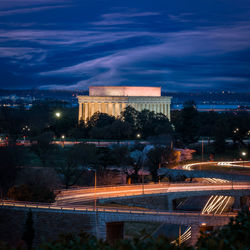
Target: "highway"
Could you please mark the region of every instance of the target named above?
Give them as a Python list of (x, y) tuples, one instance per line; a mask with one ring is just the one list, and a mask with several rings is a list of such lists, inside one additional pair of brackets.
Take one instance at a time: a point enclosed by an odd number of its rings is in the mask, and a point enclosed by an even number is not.
[[(221, 183), (217, 184), (205, 183), (183, 183), (181, 184), (158, 184), (136, 185), (129, 185), (110, 187), (86, 188), (79, 189), (73, 190), (63, 190), (57, 197), (56, 202), (61, 205), (72, 204), (83, 204), (88, 202), (92, 200), (104, 198), (122, 197), (138, 195), (149, 194), (153, 194), (181, 192), (195, 192), (213, 190), (232, 190), (232, 183)], [(250, 189), (250, 183), (234, 182), (233, 189), (236, 190)]]
[[(213, 180), (209, 180), (213, 183), (187, 183), (171, 184), (167, 183), (151, 184), (124, 185), (119, 186), (97, 187), (85, 187), (76, 189), (62, 190), (57, 191), (56, 203), (49, 205), (52, 207), (61, 207), (74, 208), (79, 205), (82, 206), (86, 206), (93, 203), (93, 201), (104, 198), (109, 198), (122, 197), (143, 195), (168, 193), (187, 192), (192, 192), (224, 190), (231, 190), (233, 185), (229, 182), (225, 182), (218, 179)], [(233, 187), (234, 190), (250, 190), (250, 183), (234, 182)], [(204, 163), (198, 163), (188, 164), (182, 167), (185, 169), (192, 170), (192, 167), (199, 164), (208, 164), (208, 162)], [(213, 164), (217, 164), (222, 162), (213, 162)], [(231, 164), (235, 164), (235, 162), (230, 162)], [(42, 206), (44, 204), (38, 204)], [(11, 202), (7, 203), (10, 204)]]
[(214, 161), (212, 162), (202, 162), (192, 163), (181, 166), (180, 167), (181, 169), (186, 170), (194, 170), (195, 165), (196, 166), (205, 165), (210, 165), (223, 167), (227, 167), (250, 168), (250, 166), (248, 165), (244, 165), (250, 163), (250, 161)]

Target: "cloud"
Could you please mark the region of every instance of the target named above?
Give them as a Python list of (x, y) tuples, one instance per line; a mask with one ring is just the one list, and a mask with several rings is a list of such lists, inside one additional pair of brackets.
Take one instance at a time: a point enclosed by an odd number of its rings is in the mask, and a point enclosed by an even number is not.
[[(205, 19), (196, 26), (202, 15), (191, 14), (188, 10), (183, 13), (173, 12), (158, 8), (119, 8), (106, 6), (99, 10), (96, 3), (89, 3), (87, 10), (82, 9), (70, 8), (68, 17), (61, 16), (61, 11), (55, 12), (53, 19), (53, 26), (49, 26), (51, 18), (39, 20), (25, 14), (49, 10), (55, 8), (64, 8), (69, 4), (77, 5), (75, 1), (39, 0), (35, 1), (31, 0), (2, 0), (3, 4), (0, 8), (0, 16), (10, 16), (11, 21), (2, 26), (0, 33), (0, 55), (6, 63), (10, 62), (20, 68), (32, 66), (29, 76), (32, 80), (36, 78), (43, 88), (52, 88), (85, 89), (90, 85), (118, 85), (123, 84), (148, 85), (155, 84), (163, 86), (167, 84), (169, 88), (198, 88), (202, 85), (205, 89), (225, 83), (231, 86), (235, 81), (244, 84), (249, 83), (248, 67), (250, 67), (249, 57), (250, 53), (250, 20), (220, 23)], [(87, 3), (79, 1), (79, 6), (86, 7)], [(20, 22), (20, 16), (13, 16), (17, 14), (23, 14)], [(116, 12), (109, 13), (110, 9)]]
[[(133, 79), (140, 80), (144, 83), (148, 79), (162, 84), (173, 77), (181, 82), (184, 78), (193, 82), (186, 86), (198, 86), (205, 78), (209, 87), (212, 80), (201, 74), (207, 74), (215, 73), (216, 69), (211, 69), (214, 65), (217, 57), (230, 53), (250, 48), (248, 41), (250, 38), (249, 25), (240, 26), (222, 27), (208, 28), (197, 30), (184, 31), (164, 33), (146, 33), (152, 37), (158, 37), (157, 43), (150, 42), (146, 45), (134, 47), (112, 52), (108, 55), (102, 56), (73, 65), (50, 71), (39, 73), (43, 76), (71, 76), (85, 78), (76, 83), (63, 88), (84, 88), (89, 84), (116, 84), (127, 83)], [(232, 79), (223, 74), (220, 79), (215, 77), (213, 81), (223, 81)], [(193, 77), (188, 74), (197, 74), (197, 78), (201, 79), (198, 84)], [(178, 71), (182, 72), (182, 76), (178, 76)], [(135, 36), (141, 36), (139, 31)], [(199, 59), (196, 63), (197, 57)]]
[(26, 7), (36, 6), (40, 5), (40, 6), (44, 5), (53, 4), (58, 4), (71, 2), (71, 0), (1, 0), (0, 10), (3, 9), (12, 9)]
[(79, 47), (88, 47), (100, 44), (112, 43), (117, 41), (135, 37), (148, 36), (148, 37), (152, 36), (152, 33), (146, 32), (133, 32), (125, 31), (121, 32), (117, 31), (117, 32), (89, 30), (84, 31), (82, 30), (42, 30), (22, 29), (17, 30), (13, 30), (9, 31), (4, 30), (0, 30), (0, 42), (8, 42), (15, 41), (30, 42), (39, 44), (44, 45), (59, 45), (66, 46), (76, 45)]
[(96, 22), (92, 22), (91, 24), (97, 26), (113, 26), (118, 25), (131, 24), (136, 22), (135, 18), (142, 17), (157, 16), (161, 14), (157, 12), (134, 12), (132, 13), (114, 13), (104, 14), (100, 17), (102, 17), (102, 20)]
[(32, 61), (37, 64), (37, 63), (42, 61), (45, 59), (46, 55), (46, 51), (42, 49), (38, 49), (26, 47), (18, 48), (20, 47), (0, 47), (0, 57), (6, 58), (10, 58), (11, 60), (11, 62), (16, 62), (21, 60), (24, 61)]
[(186, 23), (191, 21), (190, 17), (191, 17), (195, 14), (191, 13), (182, 13), (180, 14), (168, 14), (168, 17), (171, 21), (183, 23)]
[(37, 12), (44, 11), (52, 9), (65, 8), (70, 6), (68, 5), (55, 5), (51, 6), (43, 6), (39, 7), (25, 8), (14, 9), (8, 10), (4, 10), (0, 11), (0, 16), (6, 16), (19, 14), (23, 14)]

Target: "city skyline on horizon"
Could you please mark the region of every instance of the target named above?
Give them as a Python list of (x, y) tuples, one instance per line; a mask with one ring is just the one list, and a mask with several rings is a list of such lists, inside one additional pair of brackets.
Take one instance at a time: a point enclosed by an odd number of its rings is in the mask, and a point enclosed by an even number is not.
[(49, 89), (86, 91), (90, 85), (139, 86), (161, 86), (163, 92), (202, 92), (217, 91), (250, 92), (250, 78), (250, 43), (250, 1), (240, 0), (236, 6), (235, 1), (213, 0), (208, 3), (192, 0), (188, 2), (181, 0), (174, 2), (157, 0), (153, 3), (146, 0), (142, 4), (137, 1), (114, 1), (44, 0), (32, 1), (2, 0), (0, 8), (1, 23), (0, 42), (0, 50), (1, 74), (0, 89)]

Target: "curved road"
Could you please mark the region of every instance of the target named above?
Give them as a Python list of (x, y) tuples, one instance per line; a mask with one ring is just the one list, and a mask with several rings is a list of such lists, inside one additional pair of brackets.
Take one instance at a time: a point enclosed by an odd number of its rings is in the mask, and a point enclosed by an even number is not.
[[(232, 184), (230, 183), (211, 184), (197, 183), (186, 183), (184, 184), (158, 184), (136, 185), (129, 185), (112, 187), (108, 187), (96, 188), (97, 189), (91, 188), (63, 191), (57, 196), (57, 204), (63, 205), (72, 204), (82, 204), (87, 203), (92, 200), (104, 198), (124, 197), (129, 196), (148, 194), (156, 194), (165, 193), (197, 191), (220, 190), (232, 190)], [(250, 189), (250, 183), (240, 183), (234, 182), (233, 187), (234, 190), (239, 190)]]

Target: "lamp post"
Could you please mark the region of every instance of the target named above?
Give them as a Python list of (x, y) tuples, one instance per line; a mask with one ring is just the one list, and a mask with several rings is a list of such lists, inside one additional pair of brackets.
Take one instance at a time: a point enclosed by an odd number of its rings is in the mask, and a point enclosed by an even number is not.
[(204, 145), (203, 136), (202, 139), (202, 163), (204, 160)]
[(143, 154), (142, 157), (142, 193), (144, 196), (144, 165)]
[(245, 151), (243, 151), (241, 152), (243, 163), (243, 168), (244, 166), (244, 159), (247, 154)]
[(64, 147), (64, 143), (65, 135), (62, 135), (61, 137), (62, 147)]
[(95, 227), (97, 238), (98, 236), (98, 232), (97, 221), (97, 217), (96, 202), (96, 193), (97, 179), (96, 169), (93, 169), (94, 173), (95, 173), (94, 178), (94, 206), (95, 216), (95, 220), (96, 224), (95, 222), (96, 227)]
[(140, 139), (141, 138), (141, 134), (139, 133), (137, 133), (136, 136), (137, 139)]
[(94, 178), (94, 190), (95, 194), (94, 199), (94, 209), (96, 212), (96, 193), (97, 179), (96, 170), (94, 170), (95, 175)]

